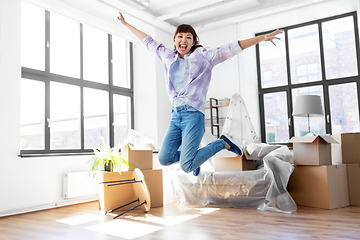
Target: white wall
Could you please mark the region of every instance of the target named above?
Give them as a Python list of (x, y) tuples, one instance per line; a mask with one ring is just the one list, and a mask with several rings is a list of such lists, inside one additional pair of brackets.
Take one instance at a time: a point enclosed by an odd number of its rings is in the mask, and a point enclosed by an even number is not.
[[(239, 63), (236, 55), (226, 61), (215, 66), (213, 70), (211, 83), (208, 90), (207, 99), (211, 97), (222, 99), (226, 97), (230, 98), (234, 93), (239, 93), (240, 89), (238, 67)], [(203, 32), (199, 33), (200, 44), (207, 48), (212, 49), (228, 43), (234, 42), (238, 40), (237, 34), (236, 23), (228, 26), (220, 28), (215, 29), (211, 31)]]

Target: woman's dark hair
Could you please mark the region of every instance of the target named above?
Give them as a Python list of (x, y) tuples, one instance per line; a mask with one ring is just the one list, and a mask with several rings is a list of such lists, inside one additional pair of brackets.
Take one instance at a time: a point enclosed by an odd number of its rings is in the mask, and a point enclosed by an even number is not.
[(198, 47), (202, 47), (202, 45), (199, 45), (199, 39), (196, 33), (196, 32), (192, 26), (187, 24), (182, 24), (178, 26), (174, 34), (174, 41), (176, 36), (179, 33), (191, 33), (193, 37), (194, 43), (194, 44), (190, 50), (190, 52), (192, 52)]

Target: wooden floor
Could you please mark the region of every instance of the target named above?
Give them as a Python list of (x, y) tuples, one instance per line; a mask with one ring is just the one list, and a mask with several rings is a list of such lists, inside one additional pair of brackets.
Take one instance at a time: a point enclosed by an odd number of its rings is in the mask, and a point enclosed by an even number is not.
[(198, 240), (253, 239), (338, 239), (360, 239), (360, 206), (330, 210), (302, 207), (298, 206), (298, 210), (292, 214), (280, 213), (250, 209), (222, 208), (187, 208), (183, 206), (178, 207), (152, 208), (148, 215), (138, 210), (133, 211), (113, 220), (113, 215), (105, 215), (98, 210), (98, 201), (76, 205), (0, 218), (0, 239), (9, 240), (15, 239), (28, 240), (38, 239), (53, 240), (84, 239), (89, 240), (93, 239), (106, 240), (110, 239), (165, 240), (171, 240), (175, 239), (188, 240), (194, 239)]

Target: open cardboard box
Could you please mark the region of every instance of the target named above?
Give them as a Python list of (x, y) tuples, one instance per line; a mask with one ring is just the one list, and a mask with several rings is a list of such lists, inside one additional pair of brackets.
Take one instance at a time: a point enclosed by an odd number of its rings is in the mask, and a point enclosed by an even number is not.
[(330, 136), (322, 135), (315, 135), (317, 136), (293, 137), (288, 142), (293, 144), (294, 162), (295, 165), (332, 165), (331, 154), (331, 143), (339, 143)]
[(259, 158), (256, 152), (254, 151), (249, 152), (248, 150), (244, 150), (243, 156), (239, 156), (234, 153), (231, 152), (226, 150), (223, 150), (218, 153), (214, 155), (214, 171), (216, 172), (231, 171), (236, 171), (255, 170), (256, 168), (256, 161), (260, 159)]
[[(123, 158), (131, 164), (136, 168), (138, 168), (141, 170), (152, 169), (153, 162), (153, 153), (152, 149), (148, 149), (149, 146), (139, 145), (140, 144), (134, 145), (136, 144), (127, 143), (127, 144), (122, 147), (121, 146), (121, 151), (123, 154)], [(129, 170), (133, 170), (133, 168), (129, 167)]]

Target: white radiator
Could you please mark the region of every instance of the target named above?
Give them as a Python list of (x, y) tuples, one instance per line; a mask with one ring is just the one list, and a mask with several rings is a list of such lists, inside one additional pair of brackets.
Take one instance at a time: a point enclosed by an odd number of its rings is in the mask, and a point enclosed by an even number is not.
[(88, 174), (88, 172), (75, 172), (73, 173), (67, 173), (64, 175), (63, 188), (64, 198), (66, 199), (84, 197), (98, 194), (98, 178)]

